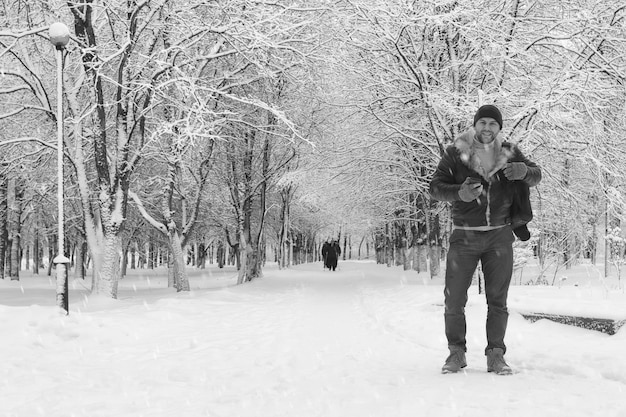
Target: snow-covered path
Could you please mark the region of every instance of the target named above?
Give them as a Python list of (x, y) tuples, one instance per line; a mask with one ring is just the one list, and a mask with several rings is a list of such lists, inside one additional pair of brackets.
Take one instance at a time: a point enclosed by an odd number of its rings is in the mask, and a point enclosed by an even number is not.
[[(264, 278), (242, 286), (228, 286), (230, 278), (206, 276), (192, 278), (192, 293), (179, 295), (163, 287), (165, 276), (131, 277), (122, 282), (120, 300), (76, 302), (70, 317), (61, 317), (45, 301), (38, 306), (15, 306), (20, 293), (31, 296), (42, 284), (1, 282), (0, 290), (0, 330), (3, 336), (0, 382), (0, 416), (179, 416), (267, 417), (274, 416), (363, 416), (388, 417), (411, 416), (626, 416), (626, 329), (613, 336), (542, 321), (532, 324), (512, 313), (507, 340), (509, 347), (508, 362), (520, 372), (507, 378), (487, 374), (484, 355), (484, 302), (478, 294), (472, 294), (468, 308), (468, 371), (458, 375), (440, 375), (440, 367), (446, 355), (442, 311), (442, 287), (440, 282), (423, 282), (410, 272), (364, 262), (341, 262), (338, 272), (324, 271), (319, 264), (302, 265), (282, 272), (269, 267)], [(513, 287), (511, 301), (520, 305), (534, 296), (532, 287)], [(564, 291), (554, 293), (555, 300), (563, 302)], [(78, 289), (71, 299), (81, 300)], [(13, 300), (9, 308), (3, 300)]]

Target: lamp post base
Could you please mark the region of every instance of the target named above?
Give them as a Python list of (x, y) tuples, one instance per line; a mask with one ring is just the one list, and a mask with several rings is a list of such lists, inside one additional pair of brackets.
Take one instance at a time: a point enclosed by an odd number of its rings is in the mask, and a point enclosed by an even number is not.
[(57, 306), (65, 311), (66, 315), (69, 314), (69, 299), (68, 276), (68, 268), (70, 261), (66, 256), (58, 256), (54, 258), (53, 262), (56, 266), (56, 289), (57, 287), (56, 302)]

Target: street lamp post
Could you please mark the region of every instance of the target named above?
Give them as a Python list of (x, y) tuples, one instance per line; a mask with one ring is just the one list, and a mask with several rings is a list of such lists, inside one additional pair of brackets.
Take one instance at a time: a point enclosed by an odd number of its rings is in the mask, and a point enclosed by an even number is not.
[(69, 315), (68, 267), (70, 260), (65, 256), (64, 247), (64, 192), (63, 169), (63, 102), (62, 98), (63, 88), (63, 51), (69, 40), (69, 29), (65, 24), (58, 22), (52, 24), (49, 28), (49, 37), (50, 41), (55, 47), (57, 66), (57, 174), (58, 188), (57, 194), (58, 204), (58, 252), (53, 261), (56, 265), (56, 286), (57, 292), (56, 297), (57, 305)]

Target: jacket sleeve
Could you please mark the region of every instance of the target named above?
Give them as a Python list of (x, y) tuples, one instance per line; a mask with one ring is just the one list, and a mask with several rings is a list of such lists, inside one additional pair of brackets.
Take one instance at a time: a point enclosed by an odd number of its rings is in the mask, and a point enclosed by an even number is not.
[(458, 193), (460, 189), (461, 185), (456, 183), (454, 178), (455, 160), (452, 152), (456, 152), (452, 147), (448, 147), (445, 152), (436, 169), (429, 186), (429, 191), (432, 199), (443, 201), (456, 201), (460, 200)]
[(515, 150), (515, 160), (520, 162), (524, 162), (527, 166), (528, 170), (526, 175), (523, 180), (529, 186), (536, 186), (540, 182), (542, 178), (542, 174), (541, 169), (537, 164), (531, 161), (526, 157), (523, 154), (516, 145)]

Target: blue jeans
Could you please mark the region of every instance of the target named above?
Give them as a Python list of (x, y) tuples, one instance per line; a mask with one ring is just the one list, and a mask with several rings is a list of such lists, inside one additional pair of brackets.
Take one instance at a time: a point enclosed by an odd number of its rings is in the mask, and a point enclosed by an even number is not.
[(466, 350), (466, 326), (465, 307), (468, 300), (468, 290), (471, 284), (473, 275), (480, 260), (485, 284), (485, 292), (488, 309), (486, 324), (487, 344), (486, 351), (493, 348), (500, 348), (506, 351), (504, 340), (508, 319), (507, 300), (509, 287), (512, 275), (513, 263), (513, 253), (512, 244), (515, 239), (510, 226), (506, 226), (499, 229), (483, 232), (454, 229), (450, 238), (450, 247), (447, 257), (444, 294), (445, 298), (445, 331), (449, 347), (457, 347)]

